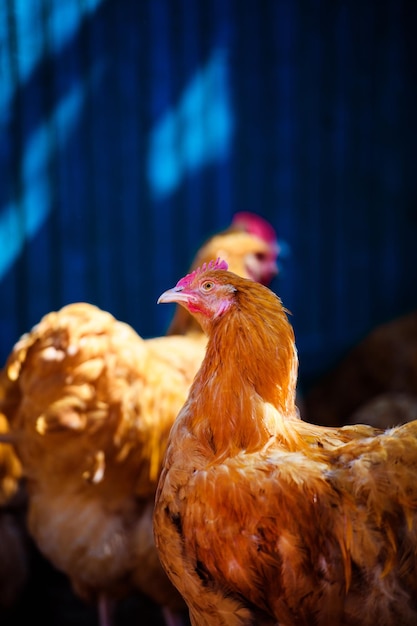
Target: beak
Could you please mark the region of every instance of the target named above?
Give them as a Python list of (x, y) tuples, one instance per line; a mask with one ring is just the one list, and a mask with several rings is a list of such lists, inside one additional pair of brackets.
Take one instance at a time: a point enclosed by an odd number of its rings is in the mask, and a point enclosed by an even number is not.
[(178, 303), (185, 302), (185, 303), (189, 302), (190, 298), (189, 294), (185, 293), (182, 289), (179, 289), (176, 287), (169, 289), (161, 294), (157, 300), (157, 304), (164, 303)]

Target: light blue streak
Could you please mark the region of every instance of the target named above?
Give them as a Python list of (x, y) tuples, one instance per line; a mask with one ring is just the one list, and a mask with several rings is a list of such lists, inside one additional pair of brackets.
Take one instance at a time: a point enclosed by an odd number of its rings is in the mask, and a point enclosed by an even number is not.
[(176, 189), (187, 174), (193, 172), (207, 163), (226, 157), (229, 151), (233, 129), (233, 118), (230, 101), (227, 63), (224, 51), (218, 49), (213, 54), (206, 67), (199, 71), (186, 89), (176, 109), (168, 111), (151, 133), (147, 167), (148, 180), (153, 194), (158, 199), (165, 197)]
[(18, 204), (11, 203), (0, 212), (0, 279), (6, 274), (18, 256), (26, 240), (36, 234), (48, 215), (52, 204), (48, 179), (48, 164), (56, 148), (51, 142), (50, 124), (56, 124), (59, 129), (64, 143), (73, 131), (81, 113), (84, 100), (83, 92), (80, 85), (76, 85), (67, 95), (59, 105), (50, 119), (35, 132), (27, 142), (22, 165), (22, 179), (24, 191), (23, 197), (19, 199)]
[[(15, 0), (13, 4), (13, 14), (16, 31), (15, 36), (16, 50), (11, 45), (8, 15), (8, 3), (4, 1), (0, 3), (0, 118), (5, 122), (11, 112), (9, 107), (16, 89), (29, 79), (34, 70), (46, 53), (45, 42), (45, 28), (52, 47), (48, 52), (59, 53), (74, 35), (83, 19), (92, 15), (103, 0), (85, 0), (81, 3), (77, 0), (55, 0), (50, 3), (49, 21), (44, 25), (44, 0)], [(12, 76), (12, 66), (16, 67), (18, 85), (13, 82), (17, 79)]]
[[(12, 114), (11, 105), (16, 90), (27, 82), (46, 53), (53, 54), (59, 53), (75, 34), (83, 19), (92, 15), (103, 0), (85, 0), (80, 4), (79, 0), (55, 0), (50, 3), (48, 21), (44, 23), (43, 0), (15, 0), (13, 7), (13, 23), (16, 30), (12, 39), (7, 12), (8, 7), (6, 2), (0, 2), (0, 133), (6, 127)], [(23, 196), (1, 208), (0, 219), (0, 279), (6, 274), (18, 256), (27, 239), (33, 236), (45, 221), (51, 209), (52, 203), (50, 187), (48, 181), (48, 164), (56, 148), (52, 143), (50, 128), (53, 123), (59, 128), (61, 142), (66, 142), (77, 124), (84, 102), (84, 93), (79, 85), (75, 85), (57, 106), (53, 114), (27, 139), (23, 160), (21, 165)], [(96, 69), (92, 77), (95, 82), (103, 72)], [(49, 45), (47, 50), (45, 35), (48, 39)]]

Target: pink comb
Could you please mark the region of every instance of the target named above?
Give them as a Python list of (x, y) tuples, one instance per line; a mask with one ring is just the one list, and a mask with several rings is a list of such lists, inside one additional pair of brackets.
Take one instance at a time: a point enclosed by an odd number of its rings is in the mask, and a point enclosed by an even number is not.
[(204, 272), (208, 270), (228, 270), (228, 265), (226, 261), (219, 258), (215, 259), (217, 260), (212, 260), (207, 263), (203, 263), (202, 266), (197, 268), (192, 272), (188, 274), (184, 277), (177, 283), (176, 287), (184, 287), (188, 285), (193, 281), (195, 277)]
[(243, 212), (238, 212), (233, 216), (232, 225), (241, 228), (250, 234), (257, 236), (267, 243), (270, 244), (277, 244), (277, 236), (274, 229), (270, 223), (259, 215), (249, 212), (241, 211)]

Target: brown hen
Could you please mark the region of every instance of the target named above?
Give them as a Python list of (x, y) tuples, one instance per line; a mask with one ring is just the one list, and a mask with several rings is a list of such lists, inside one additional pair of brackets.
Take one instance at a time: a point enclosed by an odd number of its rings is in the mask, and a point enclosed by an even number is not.
[(417, 421), (385, 431), (363, 425), (327, 428), (301, 421), (295, 403), (298, 360), (292, 328), (279, 298), (264, 286), (231, 273), (224, 262), (214, 262), (180, 280), (174, 288), (163, 293), (158, 302), (177, 302), (194, 315), (209, 335), (206, 354), (187, 399), (172, 428), (157, 491), (154, 513), (155, 539), (163, 567), (188, 604), (193, 626), (247, 626), (251, 625), (310, 626), (397, 626), (413, 626), (417, 619)]

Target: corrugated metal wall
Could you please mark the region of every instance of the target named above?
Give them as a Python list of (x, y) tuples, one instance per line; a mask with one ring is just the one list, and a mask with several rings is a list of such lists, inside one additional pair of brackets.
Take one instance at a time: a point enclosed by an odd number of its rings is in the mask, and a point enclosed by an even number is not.
[(171, 314), (169, 307), (156, 307), (157, 296), (183, 274), (199, 244), (213, 232), (226, 226), (236, 210), (256, 211), (269, 219), (292, 250), (274, 287), (293, 314), (301, 362), (301, 381), (307, 381), (326, 367), (373, 325), (417, 307), (417, 173), (416, 169), (417, 109), (417, 3), (405, 0), (356, 1), (222, 0), (6, 0), (0, 3), (0, 355), (3, 362), (16, 339), (48, 312), (74, 300), (87, 300), (105, 308), (146, 336), (164, 333)]

